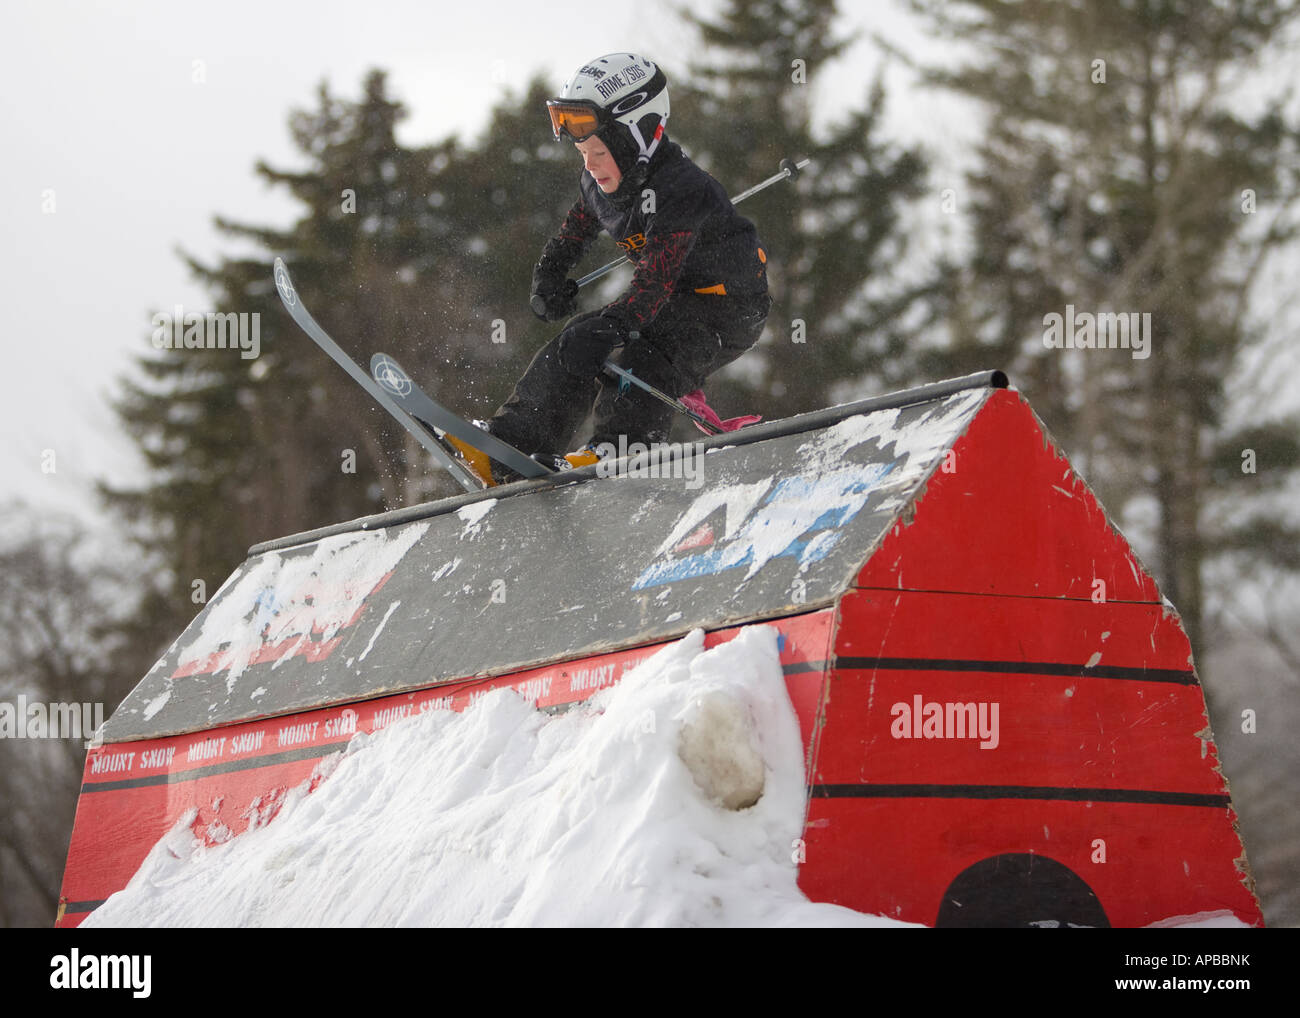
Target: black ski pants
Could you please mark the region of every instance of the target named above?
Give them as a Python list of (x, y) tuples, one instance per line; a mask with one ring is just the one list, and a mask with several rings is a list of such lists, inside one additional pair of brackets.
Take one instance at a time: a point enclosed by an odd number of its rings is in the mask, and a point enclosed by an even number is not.
[[(666, 442), (674, 410), (640, 388), (602, 376), (596, 378), (572, 376), (561, 364), (557, 353), (563, 330), (537, 353), (510, 397), (488, 423), (489, 431), (527, 453), (561, 454), (574, 448), (573, 434), (594, 405), (594, 431), (589, 444), (616, 443), (622, 434), (628, 443)], [(701, 387), (707, 376), (742, 355), (759, 340), (771, 302), (767, 294), (745, 297), (688, 293), (672, 295), (653, 321), (615, 353), (612, 359), (637, 377), (672, 396), (679, 397)], [(570, 319), (566, 328), (598, 311)]]

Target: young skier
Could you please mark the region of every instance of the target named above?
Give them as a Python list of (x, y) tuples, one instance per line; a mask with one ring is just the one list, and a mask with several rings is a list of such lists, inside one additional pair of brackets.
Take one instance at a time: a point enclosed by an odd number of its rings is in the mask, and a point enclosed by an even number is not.
[[(487, 424), (488, 431), (538, 459), (558, 458), (572, 446), (574, 432), (595, 403), (595, 431), (586, 445), (587, 461), (596, 459), (603, 444), (665, 442), (673, 410), (638, 387), (621, 387), (602, 372), (603, 363), (621, 348), (614, 360), (640, 379), (676, 398), (699, 388), (708, 375), (740, 356), (758, 340), (770, 306), (765, 273), (766, 256), (752, 223), (737, 213), (720, 184), (690, 161), (664, 134), (670, 108), (666, 79), (656, 64), (628, 52), (599, 57), (580, 67), (547, 106), (556, 139), (569, 138), (584, 160), (579, 196), (534, 268), (531, 306), (546, 321), (559, 321), (575, 313), (578, 286), (567, 276), (603, 228), (636, 266), (630, 285), (619, 298), (604, 307), (569, 319), (556, 337), (539, 351), (509, 398)], [(494, 466), (499, 481), (515, 476)]]

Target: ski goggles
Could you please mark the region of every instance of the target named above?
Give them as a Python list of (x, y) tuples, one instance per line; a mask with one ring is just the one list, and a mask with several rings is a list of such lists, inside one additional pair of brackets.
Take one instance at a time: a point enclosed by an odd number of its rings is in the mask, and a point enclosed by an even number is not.
[(555, 137), (558, 141), (563, 134), (575, 142), (580, 142), (596, 134), (602, 124), (599, 108), (593, 103), (582, 101), (556, 100), (547, 100), (547, 107)]

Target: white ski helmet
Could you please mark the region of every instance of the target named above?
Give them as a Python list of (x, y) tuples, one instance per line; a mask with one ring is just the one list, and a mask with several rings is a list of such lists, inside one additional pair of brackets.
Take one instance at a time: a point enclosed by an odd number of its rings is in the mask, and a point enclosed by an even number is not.
[(607, 144), (624, 174), (636, 163), (648, 163), (661, 141), (669, 114), (669, 99), (666, 79), (662, 71), (651, 61), (631, 53), (615, 53), (596, 58), (580, 67), (565, 84), (558, 98), (546, 102), (556, 140), (564, 135), (577, 142), (596, 134)]

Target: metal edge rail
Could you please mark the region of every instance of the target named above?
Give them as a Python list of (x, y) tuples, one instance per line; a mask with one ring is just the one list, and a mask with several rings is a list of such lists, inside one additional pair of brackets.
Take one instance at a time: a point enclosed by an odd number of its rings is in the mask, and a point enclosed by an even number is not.
[[(1009, 383), (1004, 371), (993, 369), (914, 387), (773, 421), (752, 425), (740, 430), (704, 438), (698, 444), (706, 450), (750, 444), (768, 439), (818, 430), (857, 415), (908, 406), (941, 398), (966, 390), (1007, 388)], [(599, 479), (602, 471), (610, 470), (607, 462), (559, 472), (547, 477), (525, 480), (381, 513), (261, 542), (248, 549), (249, 556), (285, 550), (342, 534), (377, 530), (453, 512), (465, 506), (487, 500), (533, 493), (544, 489)], [(641, 463), (670, 463), (680, 450), (675, 449), (662, 457), (636, 457), (629, 462), (629, 469)]]

